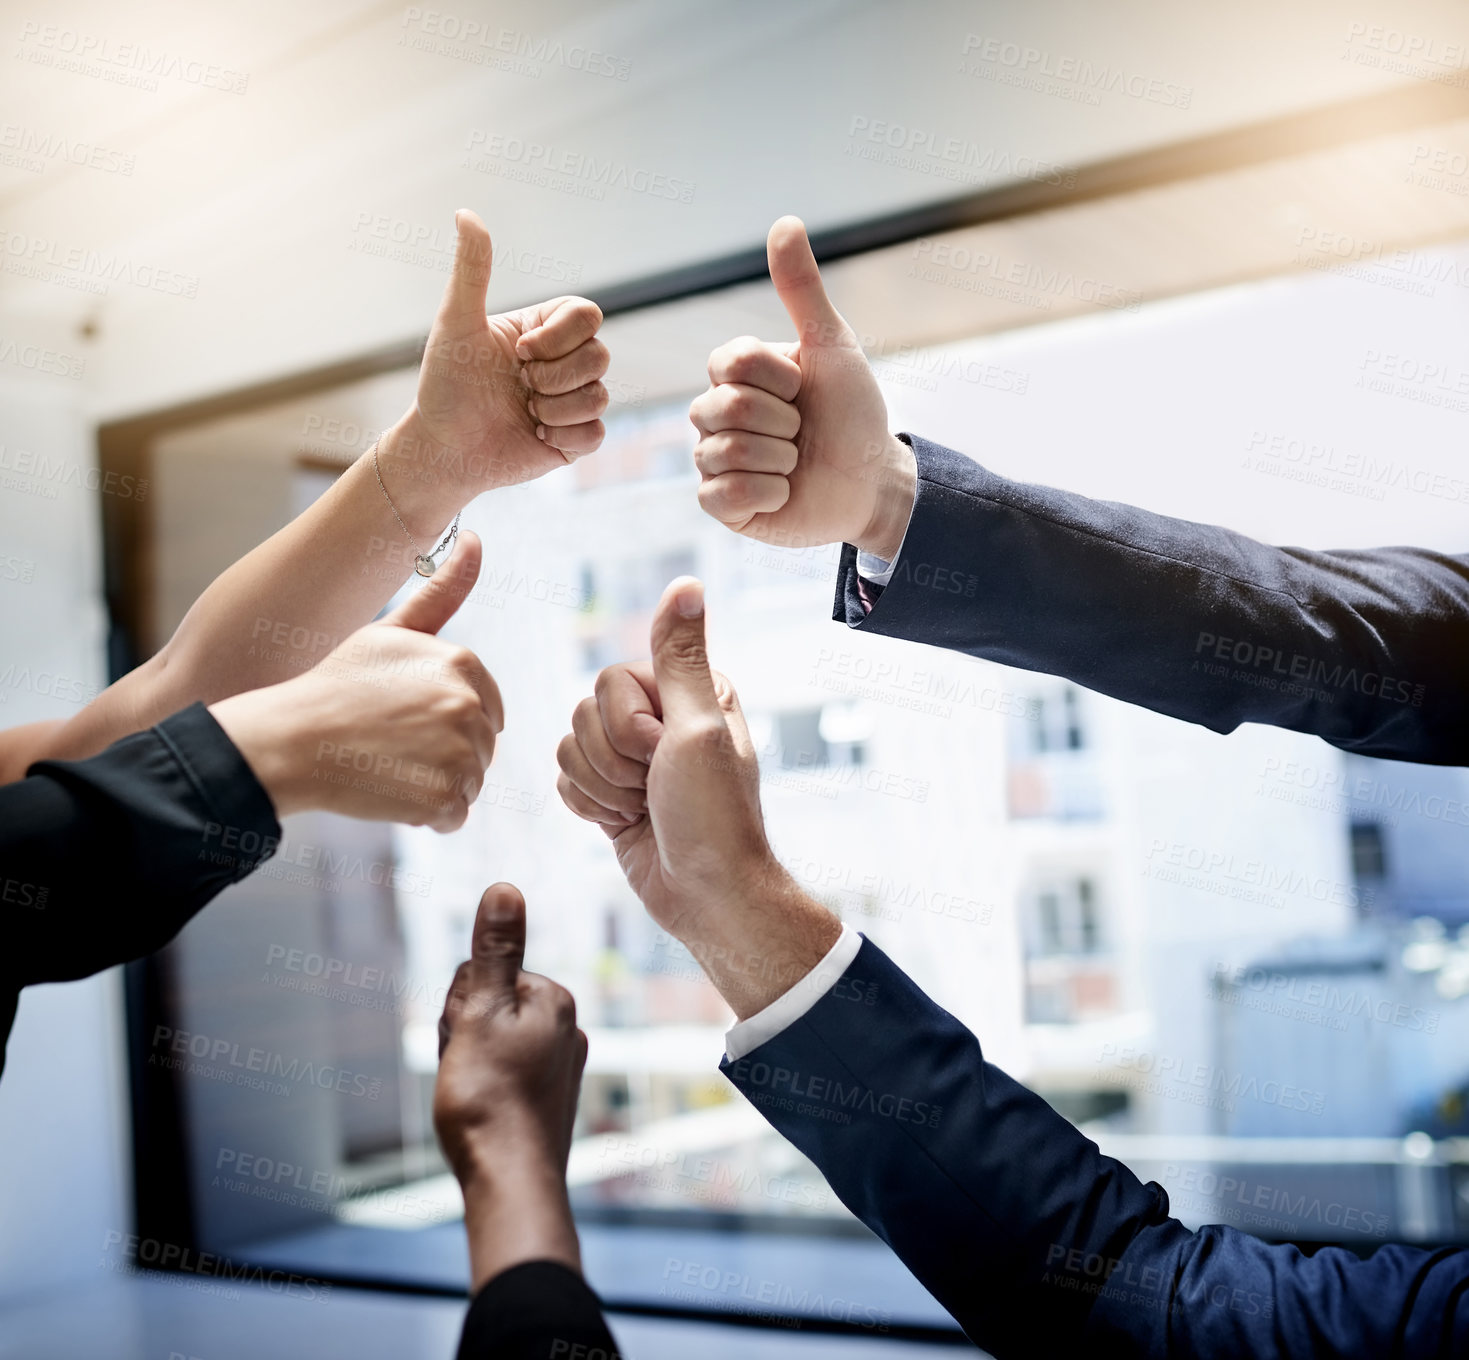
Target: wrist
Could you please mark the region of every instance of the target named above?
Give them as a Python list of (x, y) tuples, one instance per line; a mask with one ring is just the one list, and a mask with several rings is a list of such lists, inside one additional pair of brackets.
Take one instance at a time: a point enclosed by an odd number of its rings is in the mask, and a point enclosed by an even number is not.
[(498, 1147), (470, 1150), (454, 1168), (464, 1196), (466, 1229), (470, 1252), (472, 1293), (511, 1266), (535, 1260), (553, 1260), (581, 1272), (579, 1246), (563, 1169), (533, 1146), (518, 1151), (502, 1142)]
[(875, 503), (867, 524), (851, 541), (859, 549), (890, 563), (900, 550), (916, 499), (917, 481), (916, 459), (911, 448), (890, 433), (869, 475), (876, 484)]
[(801, 981), (833, 947), (842, 932), (840, 918), (803, 892), (774, 856), (738, 876), (742, 889), (733, 897), (678, 924), (672, 931), (692, 954), (740, 1021), (758, 1013)]
[(281, 684), (238, 694), (209, 705), (209, 711), (238, 750), (269, 797), (278, 819), (314, 806), (309, 766), (309, 754), (314, 735), (307, 704), (300, 702), (293, 680)]
[(455, 451), (428, 436), (416, 404), (391, 427), (383, 432), (376, 445), (377, 466), (393, 506), (414, 537), (426, 545), (437, 540), (467, 501), (460, 478), (450, 475), (454, 465)]

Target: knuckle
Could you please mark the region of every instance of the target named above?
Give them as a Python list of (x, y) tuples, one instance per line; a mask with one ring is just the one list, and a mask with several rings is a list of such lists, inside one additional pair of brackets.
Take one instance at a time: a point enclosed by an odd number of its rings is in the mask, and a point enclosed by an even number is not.
[(455, 688), (447, 698), (446, 707), (450, 719), (457, 725), (465, 725), (477, 714), (481, 711), (481, 706), (477, 695), (463, 689)]
[(754, 414), (755, 402), (749, 388), (727, 383), (721, 390), (721, 402), (724, 417), (741, 428), (747, 425)]
[(754, 486), (748, 478), (737, 472), (723, 479), (723, 504), (728, 508), (741, 511), (748, 510), (753, 500)]
[(701, 509), (717, 518), (719, 512), (724, 506), (725, 478), (713, 473), (710, 480), (703, 481), (696, 491), (696, 497)]
[(681, 727), (677, 735), (677, 743), (681, 748), (699, 758), (706, 759), (720, 754), (725, 751), (729, 744), (728, 730), (720, 716), (703, 716)]

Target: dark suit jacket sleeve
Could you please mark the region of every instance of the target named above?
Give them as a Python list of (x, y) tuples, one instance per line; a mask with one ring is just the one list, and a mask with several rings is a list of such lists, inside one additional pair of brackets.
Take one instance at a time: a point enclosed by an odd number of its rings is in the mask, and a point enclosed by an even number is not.
[(1065, 1356), (1195, 1357), (1228, 1360), (1247, 1355), (1448, 1357), (1469, 1352), (1469, 1253), (1383, 1247), (1365, 1262), (1342, 1250), (1328, 1249), (1310, 1257), (1221, 1226), (1191, 1232), (1169, 1216), (1166, 1191), (1141, 1182), (1033, 1094), (984, 1060), (976, 1037), (934, 1003), (871, 942), (865, 942), (847, 973), (804, 1017), (747, 1057), (721, 1065), (726, 1075), (823, 1174), (842, 1201), (883, 1240), (977, 1343), (1000, 1358)]
[(195, 705), (85, 761), (35, 763), (23, 779), (0, 787), (0, 1050), (13, 1018), (18, 989), (29, 984), (79, 978), (158, 949), (223, 888), (247, 875), (278, 846), (281, 831), (269, 798), (242, 756), (203, 705)]
[(1223, 733), (1251, 721), (1312, 733), (1350, 752), (1429, 763), (1469, 765), (1469, 559), (1405, 547), (1327, 552), (1266, 546), (1230, 531), (1001, 478), (961, 454), (904, 434), (916, 454), (919, 478), (915, 507), (893, 577), (868, 615), (858, 597), (855, 548), (843, 547), (834, 616), (866, 631), (924, 642), (1014, 666), (1063, 676), (1089, 688)]
[(580, 1275), (558, 1262), (536, 1261), (514, 1266), (491, 1279), (475, 1296), (465, 1320), (456, 1360), (584, 1360), (621, 1360), (602, 1314), (599, 1300)]

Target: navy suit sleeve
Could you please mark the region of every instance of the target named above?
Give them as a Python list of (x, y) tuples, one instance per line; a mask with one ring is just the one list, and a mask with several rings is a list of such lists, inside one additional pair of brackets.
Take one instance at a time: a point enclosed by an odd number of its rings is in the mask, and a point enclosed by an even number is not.
[(0, 787), (0, 1068), (19, 989), (30, 984), (79, 978), (158, 949), (223, 888), (245, 876), (277, 848), (281, 832), (270, 799), (238, 750), (203, 705), (194, 705), (84, 761), (39, 761), (23, 779)]
[(1469, 559), (1405, 547), (1327, 552), (1266, 546), (1234, 532), (998, 477), (965, 456), (906, 434), (918, 462), (917, 499), (894, 574), (868, 614), (858, 596), (855, 548), (842, 549), (834, 616), (856, 628), (948, 648), (1014, 666), (1063, 676), (1096, 691), (1225, 733), (1250, 721), (1314, 734), (1349, 752), (1428, 763), (1469, 765)]
[(847, 973), (806, 1015), (747, 1057), (721, 1065), (726, 1075), (822, 1173), (848, 1208), (882, 1238), (976, 1343), (1001, 1359), (1066, 1355), (1232, 1359), (1244, 1355), (1449, 1357), (1469, 1348), (1469, 1252), (1384, 1247), (1366, 1262), (1334, 1248), (1310, 1257), (1221, 1226), (1191, 1232), (1169, 1216), (1166, 1192), (1107, 1156), (1038, 1097), (985, 1061), (976, 1037), (930, 999), (871, 942), (865, 942)]

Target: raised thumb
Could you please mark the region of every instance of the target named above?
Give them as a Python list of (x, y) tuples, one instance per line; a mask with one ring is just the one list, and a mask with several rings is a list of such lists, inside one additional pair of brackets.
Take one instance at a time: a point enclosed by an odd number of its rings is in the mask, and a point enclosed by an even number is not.
[(482, 557), (482, 545), (476, 534), (465, 530), (459, 534), (454, 550), (422, 588), (384, 618), (383, 622), (425, 633), (436, 634), (454, 615), (473, 589), (479, 574)]
[(459, 209), (455, 216), (457, 238), (452, 270), (440, 306), (439, 316), (452, 321), (483, 320), (486, 310), (486, 301), (493, 260), (493, 247), (488, 229), (476, 213), (469, 209)]
[(705, 638), (704, 587), (695, 577), (678, 577), (665, 589), (654, 616), (651, 628), (652, 665), (665, 729), (674, 729), (708, 714), (722, 716), (709, 663)]
[(828, 298), (802, 220), (786, 215), (775, 222), (768, 235), (767, 250), (769, 273), (778, 295), (797, 332), (799, 342), (806, 348), (838, 343), (846, 337), (849, 328)]

